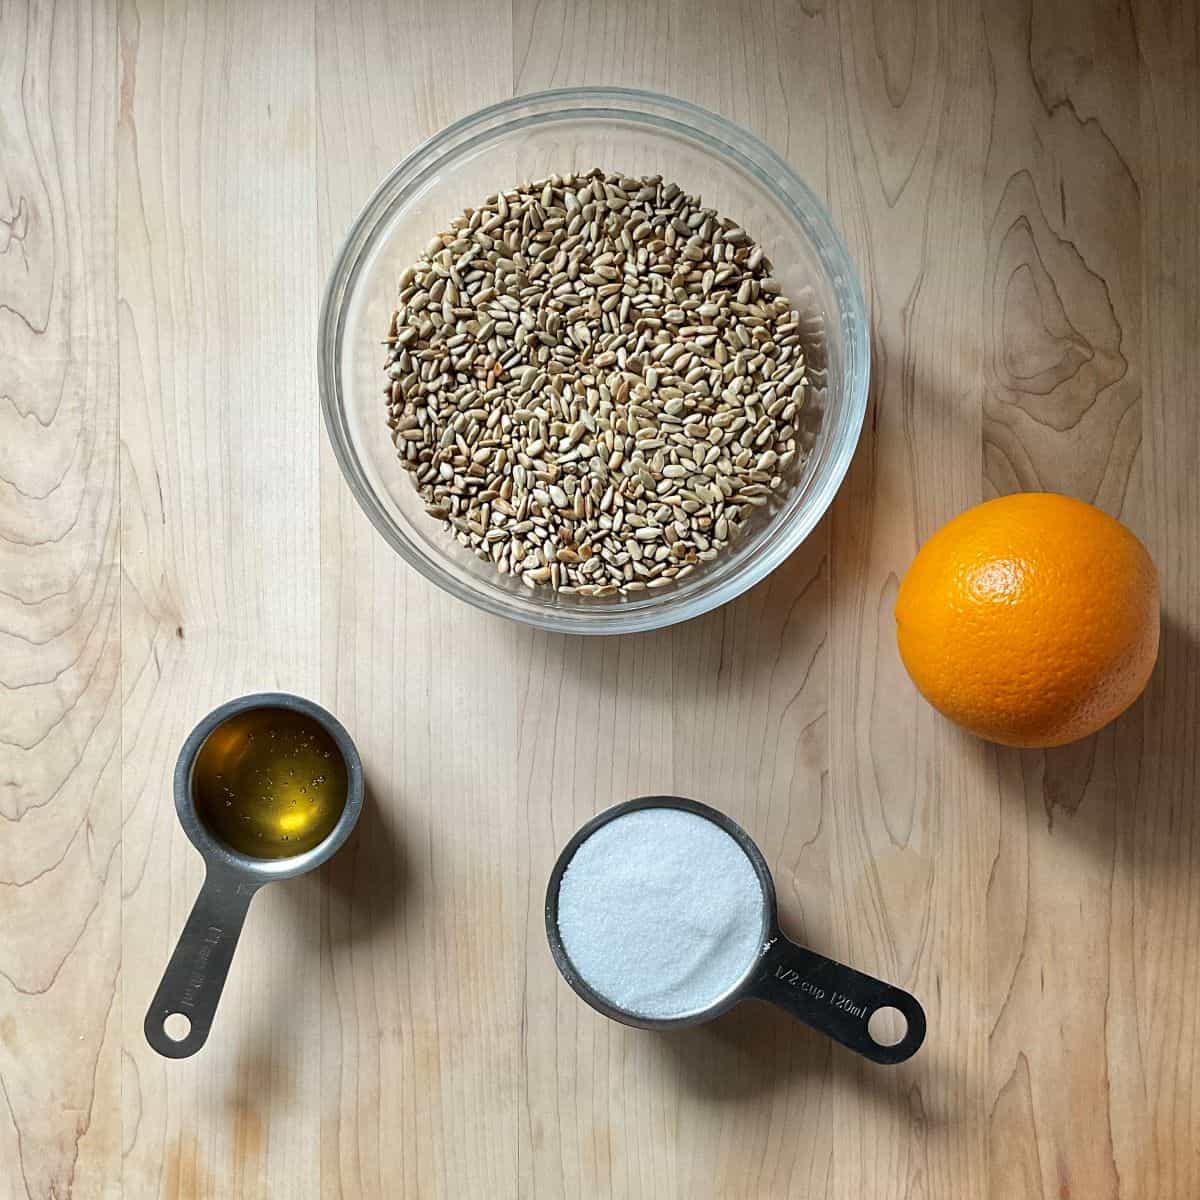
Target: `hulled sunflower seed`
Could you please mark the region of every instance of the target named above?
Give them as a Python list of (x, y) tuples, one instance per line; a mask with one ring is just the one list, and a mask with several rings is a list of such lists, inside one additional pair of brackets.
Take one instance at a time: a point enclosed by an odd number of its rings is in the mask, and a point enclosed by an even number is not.
[(593, 171), (510, 188), (456, 219), (399, 278), (399, 302), (388, 329), (385, 395), (393, 442), (427, 509), (466, 549), (532, 588), (545, 587), (589, 599), (669, 587), (710, 561), (797, 476), (813, 439), (799, 419), (809, 384), (803, 348), (821, 337), (821, 314), (795, 310), (770, 274), (771, 264), (750, 234), (671, 182)]

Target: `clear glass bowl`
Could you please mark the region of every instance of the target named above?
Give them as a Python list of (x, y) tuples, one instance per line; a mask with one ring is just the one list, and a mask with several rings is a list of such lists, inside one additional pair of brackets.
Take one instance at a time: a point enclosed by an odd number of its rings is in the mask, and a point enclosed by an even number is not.
[[(349, 232), (327, 287), (319, 320), (319, 378), (325, 421), (338, 461), (358, 502), (383, 536), (406, 561), (447, 592), (495, 614), (561, 633), (608, 634), (646, 630), (689, 619), (735, 598), (781, 564), (818, 523), (845, 475), (860, 433), (868, 399), (869, 339), (862, 293), (851, 261), (824, 208), (786, 162), (749, 132), (695, 105), (652, 93), (618, 88), (578, 88), (527, 95), (488, 107), (450, 126), (413, 151), (378, 188)], [(386, 420), (384, 346), (400, 274), (451, 219), (495, 191), (552, 174), (587, 170), (597, 166), (631, 175), (660, 174), (739, 222), (764, 246), (784, 293), (806, 315), (807, 355), (813, 383), (805, 410), (811, 451), (788, 492), (741, 533), (721, 555), (673, 587), (604, 599), (560, 595), (547, 588), (532, 590), (476, 558), (427, 515), (412, 481), (395, 454)]]

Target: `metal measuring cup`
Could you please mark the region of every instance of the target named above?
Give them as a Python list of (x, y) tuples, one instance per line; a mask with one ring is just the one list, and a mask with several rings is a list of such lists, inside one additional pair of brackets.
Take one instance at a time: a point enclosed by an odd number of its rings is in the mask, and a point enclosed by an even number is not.
[[(206, 877), (146, 1015), (143, 1032), (152, 1048), (165, 1057), (184, 1058), (196, 1053), (206, 1041), (251, 899), (262, 885), (300, 875), (318, 867), (343, 845), (357, 822), (363, 803), (363, 775), (360, 755), (344, 727), (330, 713), (311, 701), (288, 693), (262, 693), (240, 697), (217, 707), (197, 724), (182, 747), (174, 772), (174, 794), (177, 816), (187, 836), (205, 860)], [(217, 838), (201, 820), (194, 801), (193, 768), (206, 739), (225, 722), (250, 710), (281, 708), (302, 713), (321, 726), (333, 740), (345, 763), (347, 786), (345, 805), (332, 829), (317, 845), (293, 856), (273, 859), (255, 858), (234, 850)], [(166, 1031), (166, 1019), (180, 1013), (190, 1023), (186, 1033), (177, 1038)]]
[[(545, 903), (546, 931), (553, 959), (566, 981), (587, 1004), (611, 1019), (640, 1029), (661, 1030), (690, 1026), (709, 1021), (745, 999), (765, 1000), (876, 1063), (892, 1064), (907, 1060), (922, 1044), (926, 1030), (925, 1013), (916, 998), (901, 989), (818, 954), (788, 939), (779, 929), (774, 879), (760, 850), (747, 833), (724, 813), (693, 800), (669, 796), (650, 796), (627, 801), (602, 812), (580, 828), (563, 849), (550, 876)], [(601, 827), (626, 814), (646, 808), (675, 808), (706, 818), (728, 833), (746, 854), (758, 878), (763, 895), (759, 954), (742, 978), (706, 1009), (671, 1018), (647, 1018), (615, 1007), (581, 978), (568, 956), (558, 927), (558, 899), (562, 877), (580, 845)], [(896, 1008), (907, 1022), (904, 1034), (895, 1044), (884, 1044), (872, 1038), (868, 1025), (876, 1010)]]

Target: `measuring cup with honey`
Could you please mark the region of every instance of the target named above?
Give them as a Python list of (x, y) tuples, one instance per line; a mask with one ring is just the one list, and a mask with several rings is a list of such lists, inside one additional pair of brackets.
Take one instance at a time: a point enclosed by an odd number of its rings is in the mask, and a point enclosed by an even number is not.
[(181, 1058), (195, 1053), (206, 1041), (251, 899), (263, 884), (298, 876), (322, 864), (345, 842), (359, 817), (363, 800), (363, 773), (357, 749), (341, 723), (314, 702), (287, 693), (265, 693), (238, 698), (215, 709), (196, 726), (181, 749), (174, 776), (175, 807), (184, 830), (206, 862), (206, 878), (146, 1015), (144, 1029), (149, 1044), (164, 1057)]

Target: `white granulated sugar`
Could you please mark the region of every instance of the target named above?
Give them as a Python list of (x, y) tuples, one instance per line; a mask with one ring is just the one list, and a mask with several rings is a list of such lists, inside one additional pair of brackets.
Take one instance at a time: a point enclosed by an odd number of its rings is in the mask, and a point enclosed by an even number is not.
[(661, 1019), (683, 1016), (709, 1007), (746, 974), (761, 949), (763, 894), (753, 865), (736, 841), (712, 821), (681, 809), (662, 807), (634, 810), (603, 825), (579, 846), (562, 877), (558, 900), (558, 926), (567, 955), (583, 980), (614, 1006), (633, 1015)]

